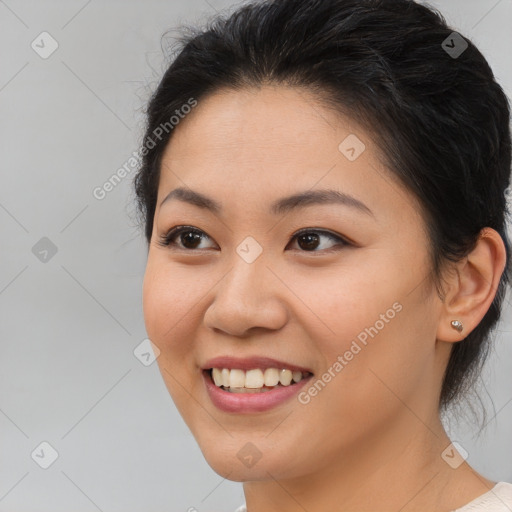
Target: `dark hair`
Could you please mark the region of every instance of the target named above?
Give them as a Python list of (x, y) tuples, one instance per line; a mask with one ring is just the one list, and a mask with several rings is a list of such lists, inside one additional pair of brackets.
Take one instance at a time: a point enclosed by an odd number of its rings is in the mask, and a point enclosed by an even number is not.
[[(419, 200), (429, 233), (432, 268), (430, 279), (442, 297), (441, 276), (446, 264), (460, 260), (474, 248), (483, 227), (491, 227), (501, 235), (507, 250), (507, 264), (492, 304), (481, 322), (462, 342), (454, 344), (444, 378), (439, 404), (441, 410), (456, 399), (466, 395), (478, 378), (489, 349), (489, 335), (496, 326), (510, 273), (510, 246), (506, 234), (507, 190), (510, 180), (511, 148), (508, 101), (484, 57), (469, 39), (454, 34), (439, 11), (409, 0), (265, 0), (242, 5), (229, 16), (220, 15), (210, 21), (205, 29), (193, 29), (191, 34), (181, 36), (179, 50), (149, 101), (143, 145), (147, 148), (134, 181), (138, 210), (144, 224), (147, 243), (151, 241), (162, 154), (172, 134), (168, 120), (192, 98), (197, 101), (222, 88), (236, 90), (270, 83), (309, 89), (328, 107), (351, 117), (369, 132), (381, 153), (382, 161), (397, 178)], [(155, 130), (166, 125), (164, 136), (156, 137)]]

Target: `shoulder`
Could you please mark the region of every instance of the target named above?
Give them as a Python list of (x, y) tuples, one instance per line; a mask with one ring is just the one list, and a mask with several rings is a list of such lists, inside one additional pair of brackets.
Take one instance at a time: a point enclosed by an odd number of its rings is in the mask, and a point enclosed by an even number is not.
[(509, 512), (512, 508), (512, 483), (504, 482), (498, 482), (491, 490), (480, 496), (464, 506), (453, 511), (454, 512)]
[(234, 511), (235, 512), (247, 512), (246, 506), (245, 504), (241, 506)]

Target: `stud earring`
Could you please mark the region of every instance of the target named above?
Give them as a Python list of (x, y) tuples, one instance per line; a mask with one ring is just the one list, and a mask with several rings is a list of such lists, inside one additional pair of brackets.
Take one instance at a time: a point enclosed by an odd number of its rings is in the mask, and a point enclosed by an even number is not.
[(463, 324), (460, 321), (456, 320), (452, 320), (454, 321), (451, 321), (451, 326), (456, 330), (459, 332), (462, 332), (463, 328)]

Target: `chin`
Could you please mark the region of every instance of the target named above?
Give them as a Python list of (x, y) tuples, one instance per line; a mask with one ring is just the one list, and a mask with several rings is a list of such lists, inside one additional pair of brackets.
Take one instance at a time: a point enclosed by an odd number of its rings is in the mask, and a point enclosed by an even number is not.
[(238, 482), (266, 480), (272, 478), (270, 475), (274, 476), (277, 472), (281, 473), (282, 469), (281, 464), (277, 466), (267, 461), (266, 463), (261, 459), (251, 467), (247, 467), (237, 459), (235, 453), (232, 457), (224, 452), (218, 454), (205, 456), (205, 460), (212, 469), (214, 471), (222, 477), (232, 481)]
[(212, 442), (198, 443), (207, 463), (217, 474), (229, 480), (240, 482), (249, 481), (268, 480), (274, 478), (287, 478), (300, 476), (304, 473), (298, 468), (302, 467), (295, 461), (290, 460), (290, 455), (282, 445), (280, 449), (264, 440), (253, 435), (253, 442), (250, 435), (243, 439), (233, 437), (223, 442)]

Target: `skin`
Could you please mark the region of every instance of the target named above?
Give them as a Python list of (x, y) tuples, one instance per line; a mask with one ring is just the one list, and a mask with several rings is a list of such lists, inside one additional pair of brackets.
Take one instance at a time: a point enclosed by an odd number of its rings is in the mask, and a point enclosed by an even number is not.
[[(243, 482), (249, 512), (391, 511), (450, 510), (463, 506), (495, 485), (464, 462), (455, 470), (440, 456), (451, 443), (441, 423), (437, 407), (442, 379), (452, 344), (461, 341), (478, 324), (492, 302), (505, 262), (505, 248), (497, 232), (485, 229), (474, 251), (446, 275), (444, 302), (432, 287), (426, 230), (417, 201), (380, 162), (376, 145), (357, 123), (323, 108), (308, 91), (269, 85), (256, 89), (218, 91), (206, 98), (177, 126), (164, 154), (154, 222), (143, 289), (143, 307), (148, 336), (160, 351), (157, 361), (168, 390), (211, 467), (225, 478)], [(375, 324), (397, 302), (403, 307), (307, 405), (294, 398), (267, 412), (241, 414), (222, 412), (211, 403), (202, 380), (201, 367), (211, 357), (264, 355), (310, 368), (317, 379), (330, 368), (364, 329)], [(342, 190), (371, 208), (372, 216), (340, 204), (313, 205), (277, 216), (268, 213), (271, 202), (289, 194), (319, 188)], [(223, 212), (215, 214), (177, 199), (159, 204), (175, 187), (186, 187), (204, 193), (222, 204)], [(176, 225), (190, 225), (204, 233), (199, 249), (185, 249), (178, 235), (175, 247), (162, 247), (157, 241)], [(322, 236), (314, 249), (292, 237), (301, 228), (331, 231), (354, 242), (348, 246)], [(355, 134), (367, 147), (355, 161), (349, 161), (337, 148), (349, 134)], [(249, 235), (261, 245), (263, 253), (250, 265), (239, 256), (235, 249)], [(236, 454), (249, 441), (261, 451), (261, 459), (250, 468), (241, 463)], [(449, 326), (454, 318), (464, 323), (463, 334)]]

